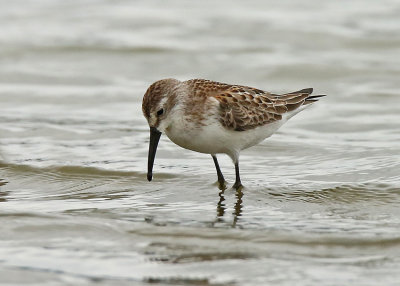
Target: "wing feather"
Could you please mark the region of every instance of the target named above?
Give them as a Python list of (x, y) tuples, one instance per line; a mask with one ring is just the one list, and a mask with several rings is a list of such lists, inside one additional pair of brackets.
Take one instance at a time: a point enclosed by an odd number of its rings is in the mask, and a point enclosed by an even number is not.
[(223, 126), (231, 130), (240, 131), (248, 130), (280, 120), (284, 114), (295, 110), (303, 105), (315, 102), (319, 96), (309, 96), (313, 91), (312, 87), (293, 92), (280, 95), (271, 93), (258, 89), (246, 86), (236, 85), (231, 85), (203, 79), (193, 79), (186, 82), (196, 95), (203, 98), (210, 97), (216, 98), (220, 104), (220, 121)]
[(291, 93), (280, 95), (272, 94), (268, 92), (243, 86), (231, 86), (222, 93), (218, 93), (213, 96), (220, 102), (220, 112), (222, 125), (229, 129), (237, 131), (244, 131), (268, 124), (282, 119), (282, 115), (298, 108), (305, 103), (306, 100), (309, 96), (313, 89), (305, 89), (295, 93)]

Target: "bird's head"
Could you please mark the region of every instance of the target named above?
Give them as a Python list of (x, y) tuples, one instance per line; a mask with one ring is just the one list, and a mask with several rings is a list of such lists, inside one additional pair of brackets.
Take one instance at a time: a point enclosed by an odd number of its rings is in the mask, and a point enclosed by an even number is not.
[(175, 94), (176, 89), (179, 85), (180, 81), (173, 79), (164, 79), (155, 82), (148, 88), (143, 98), (142, 106), (142, 110), (150, 128), (150, 137), (148, 157), (148, 169), (147, 178), (150, 182), (152, 179), (152, 171), (157, 148), (160, 137), (163, 131), (168, 127), (170, 120), (168, 119), (172, 109), (175, 105)]

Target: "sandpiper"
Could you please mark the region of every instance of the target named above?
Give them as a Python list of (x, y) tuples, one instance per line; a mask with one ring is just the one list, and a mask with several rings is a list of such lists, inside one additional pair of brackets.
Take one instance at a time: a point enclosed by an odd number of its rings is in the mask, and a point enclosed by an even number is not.
[(157, 81), (148, 88), (143, 98), (142, 109), (150, 128), (150, 137), (148, 157), (148, 168), (147, 179), (151, 182), (154, 161), (158, 144), (161, 134), (165, 133), (172, 142), (184, 148), (198, 152), (211, 155), (215, 165), (220, 186), (224, 186), (225, 182), (216, 155), (223, 153), (228, 155), (232, 160), (235, 166), (236, 179), (233, 188), (242, 188), (239, 171), (239, 154), (241, 150), (248, 148), (259, 143), (270, 136), (280, 128), (287, 120), (324, 95), (311, 96), (313, 88), (308, 88), (293, 92), (279, 95), (247, 86), (233, 85), (202, 79), (196, 79), (181, 81), (171, 78)]

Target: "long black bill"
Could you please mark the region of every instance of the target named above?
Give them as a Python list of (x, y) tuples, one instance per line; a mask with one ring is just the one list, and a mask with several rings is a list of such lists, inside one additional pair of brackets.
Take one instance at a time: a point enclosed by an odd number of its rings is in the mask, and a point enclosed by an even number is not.
[(154, 161), (158, 144), (160, 137), (162, 133), (159, 131), (154, 127), (150, 127), (150, 140), (149, 144), (148, 161), (148, 168), (147, 177), (148, 181), (151, 181), (152, 179), (152, 173)]

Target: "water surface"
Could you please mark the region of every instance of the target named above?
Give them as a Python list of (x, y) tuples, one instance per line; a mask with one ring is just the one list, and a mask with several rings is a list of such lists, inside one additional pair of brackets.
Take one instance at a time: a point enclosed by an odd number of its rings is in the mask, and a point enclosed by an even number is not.
[[(5, 285), (383, 285), (398, 285), (400, 278), (400, 163), (399, 128), (400, 26), (398, 1), (347, 1), (325, 2), (312, 0), (295, 3), (291, 1), (204, 1), (75, 1), (0, 1), (0, 211), (0, 282)], [(197, 77), (253, 86), (278, 93), (314, 86), (315, 92), (329, 95), (313, 107), (297, 115), (271, 138), (241, 154), (241, 174), (245, 188), (239, 193), (229, 187), (222, 193), (216, 185), (216, 175), (211, 157), (179, 148), (163, 136), (160, 142), (154, 169), (154, 182), (146, 182), (148, 128), (141, 112), (141, 99), (148, 85), (165, 76), (183, 80)], [(230, 185), (234, 180), (234, 168), (228, 157), (220, 156), (221, 167)]]

